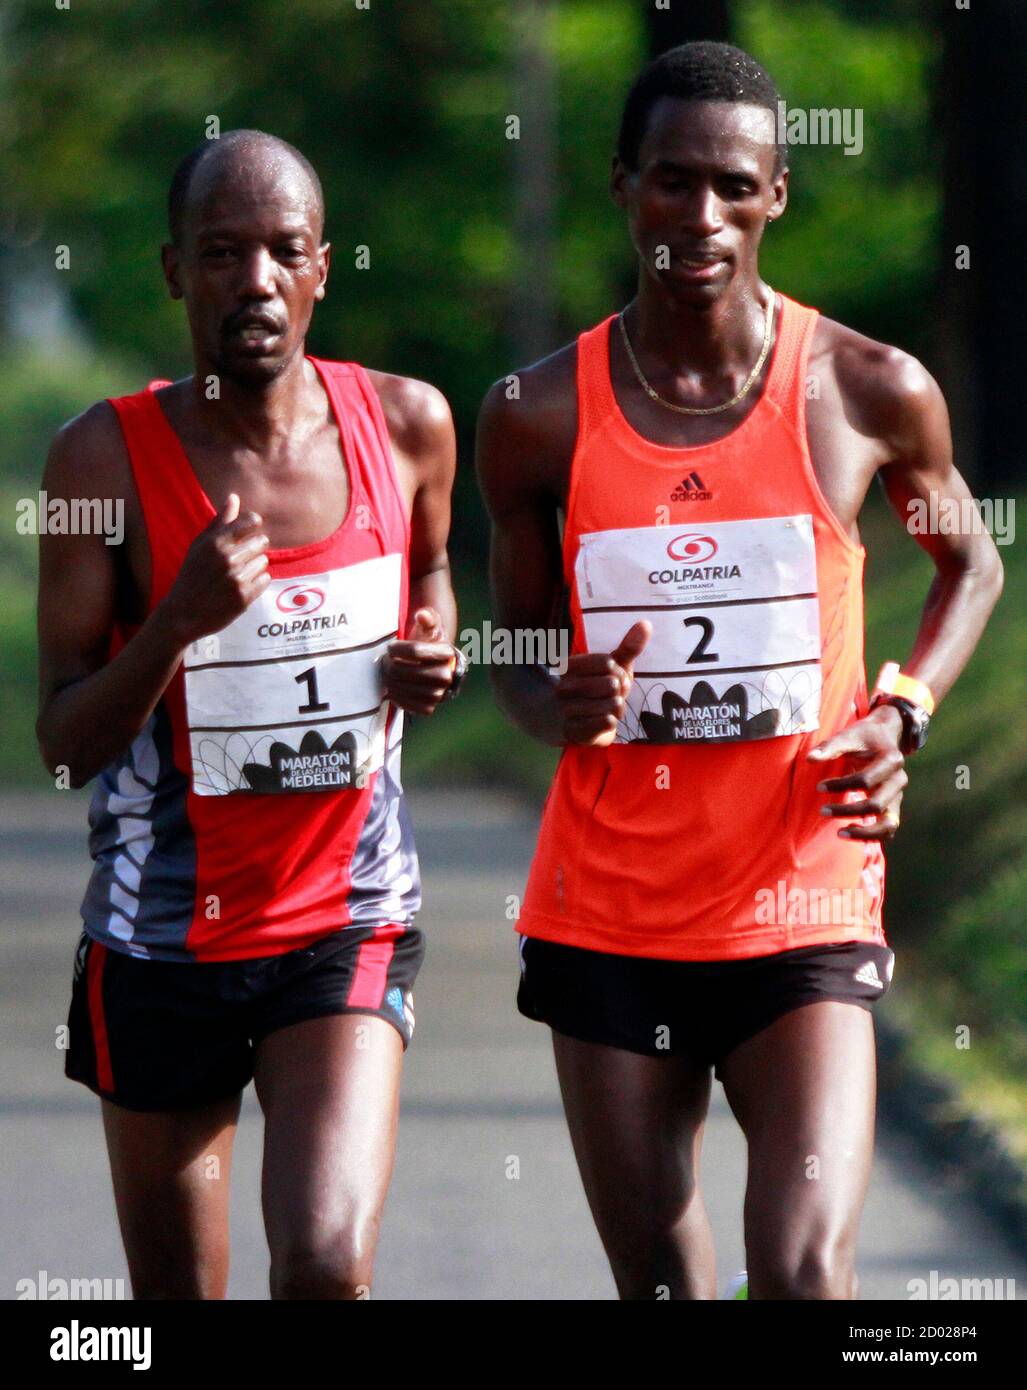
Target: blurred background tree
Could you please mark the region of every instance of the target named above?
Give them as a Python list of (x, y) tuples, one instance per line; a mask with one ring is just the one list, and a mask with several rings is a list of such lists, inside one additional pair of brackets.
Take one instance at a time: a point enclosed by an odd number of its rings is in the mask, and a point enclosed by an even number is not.
[(1027, 102), (1024, 95), (1024, 65), (1027, 58), (1027, 6), (1020, 0), (994, 0), (968, 10), (945, 4), (937, 7), (945, 51), (933, 102), (944, 151), (945, 218), (937, 302), (937, 369), (952, 403), (958, 445), (976, 460), (976, 475), (986, 491), (1023, 481), (1025, 473), (1019, 400), (1027, 361), (1023, 335), (1027, 316), (1027, 276), (1024, 272), (1022, 248), (1027, 240)]
[(670, 48), (689, 41), (704, 40), (731, 42), (734, 38), (730, 0), (654, 0), (643, 5), (646, 21), (647, 44), (649, 56), (654, 57)]
[[(928, 119), (930, 87), (940, 51), (933, 32), (898, 5), (855, 22), (842, 0), (737, 0), (656, 8), (655, 0), (446, 0), (446, 4), (339, 4), (337, 0), (252, 0), (217, 8), (150, 0), (107, 0), (101, 12), (82, 4), (66, 11), (13, 0), (7, 5), (0, 100), (5, 168), (0, 215), (0, 265), (8, 342), (15, 341), (14, 398), (34, 347), (45, 361), (32, 367), (20, 418), (2, 420), (16, 470), (36, 476), (44, 434), (77, 400), (70, 363), (111, 359), (107, 391), (126, 389), (148, 375), (184, 373), (189, 360), (181, 308), (166, 298), (157, 267), (167, 184), (178, 158), (205, 136), (206, 122), (271, 129), (301, 147), (323, 174), (335, 257), (329, 297), (315, 321), (311, 348), (431, 379), (447, 391), (467, 445), (479, 401), (490, 380), (573, 335), (608, 311), (631, 270), (627, 238), (605, 191), (620, 105), (631, 76), (648, 54), (686, 34), (731, 34), (768, 63), (792, 105), (859, 105), (867, 111), (867, 151), (856, 160), (831, 147), (796, 150), (792, 212), (768, 242), (768, 275), (796, 296), (918, 351), (926, 345), (924, 307), (938, 263), (940, 160)], [(469, 486), (462, 492), (456, 551), (476, 560), (482, 553), (481, 516)], [(69, 247), (70, 269), (54, 271), (55, 246)], [(370, 247), (370, 270), (356, 269), (358, 246)]]

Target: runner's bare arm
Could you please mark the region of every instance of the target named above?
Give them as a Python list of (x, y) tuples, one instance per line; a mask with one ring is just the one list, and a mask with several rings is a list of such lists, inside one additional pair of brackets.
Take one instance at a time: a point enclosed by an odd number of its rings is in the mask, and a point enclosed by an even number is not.
[(447, 550), (456, 459), (455, 433), (448, 403), (438, 390), (423, 382), (381, 373), (371, 373), (388, 425), (393, 451), (411, 517), (409, 614), (406, 634), (391, 644), (382, 666), (386, 692), (391, 702), (412, 713), (432, 714), (452, 682), (454, 669), (452, 650), (457, 624), (457, 610)]
[(893, 509), (934, 563), (936, 573), (929, 590), (913, 651), (902, 670), (929, 685), (937, 703), (947, 694), (972, 655), (1003, 588), (1003, 566), (993, 539), (983, 526), (956, 534), (920, 534), (910, 526), (910, 503), (916, 500), (929, 517), (933, 495), (940, 515), (952, 508), (956, 516), (968, 516), (973, 505), (971, 491), (954, 464), (948, 413), (944, 397), (933, 377), (914, 359), (907, 357), (890, 383), (883, 402), (890, 427), (886, 436), (890, 457), (878, 474)]
[[(576, 432), (574, 371), (576, 358), (573, 349), (566, 349), (517, 377), (520, 396), (510, 400), (506, 379), (493, 385), (483, 403), (478, 423), (477, 466), (480, 486), (491, 521), (490, 569), (493, 613), (496, 624), (507, 631), (549, 629), (559, 624), (563, 579), (558, 513), (564, 506)], [(631, 677), (631, 661), (647, 640), (646, 625), (636, 624), (617, 652), (572, 655), (566, 672), (558, 678), (541, 664), (489, 666), (498, 703), (511, 722), (543, 743), (558, 746), (568, 742), (605, 744), (613, 740)]]
[[(923, 505), (929, 516), (932, 496), (939, 513), (951, 505), (960, 516), (972, 495), (955, 466), (946, 404), (937, 383), (919, 362), (895, 348), (875, 351), (840, 351), (835, 359), (840, 388), (859, 430), (878, 442), (882, 453), (878, 474), (893, 509), (934, 561), (936, 573), (928, 594), (913, 651), (903, 670), (928, 685), (938, 703), (953, 685), (972, 654), (1002, 589), (1003, 569), (995, 544), (983, 528), (951, 534), (919, 534), (910, 523), (912, 501)], [(864, 790), (864, 801), (828, 805), (824, 813), (837, 816), (897, 814), (907, 779), (898, 745), (902, 722), (894, 709), (884, 705), (813, 751), (812, 756), (825, 760), (848, 756), (861, 765), (848, 775), (827, 779), (822, 788), (831, 793)], [(897, 822), (886, 818), (871, 826), (851, 826), (838, 833), (857, 839), (888, 838)]]
[[(40, 684), (37, 736), (44, 762), (51, 773), (67, 767), (70, 784), (79, 788), (124, 751), (142, 730), (173, 675), (187, 643), (226, 625), (266, 584), (266, 538), (260, 532), (260, 519), (247, 512), (234, 518), (228, 507), (194, 543), (171, 591), (113, 660), (107, 661), (118, 609), (119, 585), (127, 583), (127, 544), (108, 546), (103, 535), (42, 535), (40, 541), (38, 624)], [(127, 515), (134, 495), (125, 445), (112, 409), (100, 404), (64, 427), (50, 450), (42, 485), (51, 498), (101, 497), (124, 503)]]

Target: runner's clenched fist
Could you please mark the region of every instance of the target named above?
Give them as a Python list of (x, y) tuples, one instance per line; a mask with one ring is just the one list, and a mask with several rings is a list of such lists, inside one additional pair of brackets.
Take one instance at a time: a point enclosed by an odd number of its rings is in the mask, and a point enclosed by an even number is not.
[(178, 575), (163, 604), (186, 645), (202, 637), (222, 630), (245, 610), (269, 584), (267, 550), (270, 542), (262, 530), (262, 518), (254, 512), (240, 510), (240, 497), (232, 492), (219, 514), (192, 542)]
[(445, 697), (453, 682), (457, 661), (454, 646), (447, 641), (441, 617), (433, 608), (425, 607), (417, 610), (409, 624), (406, 638), (391, 642), (382, 660), (382, 672), (385, 696), (395, 705), (410, 713), (431, 715)]
[(652, 633), (651, 623), (643, 620), (635, 623), (626, 633), (616, 650), (611, 653), (584, 653), (571, 656), (566, 671), (560, 678), (556, 690), (563, 718), (564, 738), (566, 743), (605, 746), (614, 743), (618, 721), (622, 718), (633, 679), (633, 664), (647, 644)]

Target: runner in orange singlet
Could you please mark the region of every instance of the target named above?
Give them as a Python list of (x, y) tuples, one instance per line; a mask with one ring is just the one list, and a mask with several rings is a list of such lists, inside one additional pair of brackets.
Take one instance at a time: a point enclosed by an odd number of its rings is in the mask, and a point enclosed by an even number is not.
[(876, 475), (901, 517), (913, 498), (968, 498), (953, 462), (944, 399), (924, 367), (901, 351), (873, 342), (770, 289), (759, 277), (757, 254), (764, 228), (786, 210), (787, 151), (774, 144), (778, 93), (768, 74), (740, 49), (704, 42), (669, 51), (640, 75), (627, 99), (611, 184), (639, 257), (638, 298), (567, 347), (490, 391), (479, 426), (479, 473), (493, 523), (493, 585), (498, 621), (511, 630), (551, 624), (563, 585), (569, 593), (574, 645), (568, 668), (494, 667), (498, 697), (512, 721), (564, 751), (547, 803), (522, 912), (520, 1011), (551, 1026), (567, 1117), (588, 1198), (622, 1297), (714, 1298), (716, 1286), (711, 1236), (696, 1178), (714, 1068), (749, 1144), (745, 1229), (751, 1298), (854, 1298), (854, 1247), (872, 1157), (875, 1065), (870, 1004), (887, 989), (893, 959), (882, 932), (883, 845), (897, 829), (907, 755), (923, 744), (930, 715), (970, 656), (1001, 588), (1001, 563), (987, 534), (922, 537), (938, 571), (906, 672), (889, 663), (871, 696), (864, 677), (860, 507)]

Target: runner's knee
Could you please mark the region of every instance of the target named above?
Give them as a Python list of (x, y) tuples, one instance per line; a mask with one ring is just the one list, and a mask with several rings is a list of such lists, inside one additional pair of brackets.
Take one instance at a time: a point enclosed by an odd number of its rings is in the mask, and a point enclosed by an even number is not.
[(698, 1194), (694, 1180), (676, 1180), (672, 1190), (661, 1196), (636, 1202), (627, 1210), (619, 1203), (612, 1209), (597, 1209), (597, 1222), (619, 1285), (639, 1285), (647, 1291), (643, 1296), (652, 1297), (651, 1288), (665, 1277), (667, 1262), (676, 1265), (680, 1262), (683, 1243), (690, 1227), (693, 1203)]
[(697, 1186), (694, 1176), (682, 1173), (676, 1157), (661, 1183), (643, 1180), (603, 1194), (594, 1194), (592, 1199), (597, 1207), (597, 1217), (602, 1227), (610, 1232), (615, 1240), (621, 1233), (633, 1249), (646, 1242), (656, 1242), (666, 1239), (687, 1219), (689, 1209), (697, 1196)]
[(820, 1301), (856, 1299), (858, 1286), (851, 1251), (826, 1242), (806, 1246), (790, 1258), (784, 1251), (767, 1259), (749, 1259), (750, 1297), (766, 1299)]
[(275, 1299), (298, 1299), (355, 1300), (366, 1296), (371, 1287), (378, 1221), (366, 1221), (354, 1225), (330, 1241), (297, 1241), (271, 1255), (271, 1294)]

